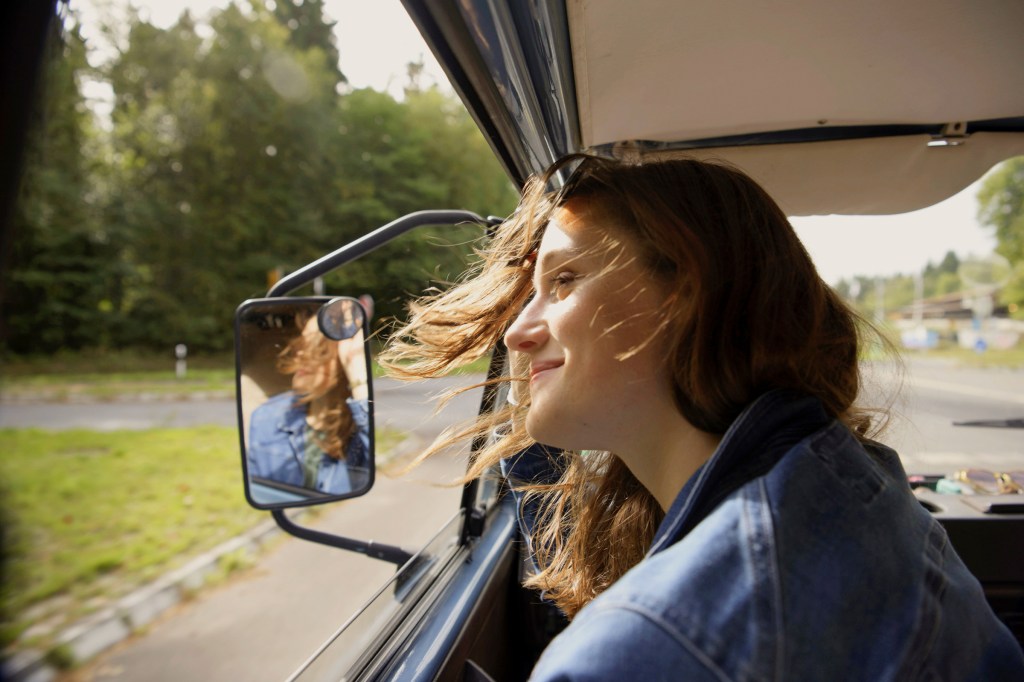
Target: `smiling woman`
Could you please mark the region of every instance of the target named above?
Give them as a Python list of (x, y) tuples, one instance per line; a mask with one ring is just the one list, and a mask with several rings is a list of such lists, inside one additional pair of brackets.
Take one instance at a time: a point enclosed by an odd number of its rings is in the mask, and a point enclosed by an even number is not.
[[(571, 156), (528, 183), (520, 209), (498, 230), (479, 272), (451, 290), (420, 302), (387, 359), (404, 375), (433, 376), (502, 338), (511, 352), (510, 403), (461, 434), (491, 439), (475, 458), (468, 476), (479, 476), (499, 460), (515, 489), (537, 572), (527, 580), (574, 621), (549, 647), (533, 672), (536, 679), (686, 678), (915, 679), (936, 668), (951, 678), (995, 679), (1024, 673), (1024, 657), (935, 522), (912, 495), (896, 452), (868, 438), (878, 432), (868, 411), (855, 406), (860, 387), (858, 328), (870, 331), (821, 279), (782, 211), (754, 181), (728, 166), (687, 159), (632, 164), (589, 156)], [(577, 165), (559, 193), (547, 192), (552, 177)]]

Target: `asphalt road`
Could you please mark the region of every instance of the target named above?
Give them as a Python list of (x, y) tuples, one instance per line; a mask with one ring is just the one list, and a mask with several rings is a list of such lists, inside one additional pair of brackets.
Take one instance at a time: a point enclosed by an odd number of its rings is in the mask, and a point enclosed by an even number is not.
[[(954, 421), (1018, 418), (1024, 417), (1024, 370), (972, 370), (952, 367), (944, 363), (915, 361), (907, 363), (900, 399), (894, 404), (892, 426), (879, 438), (899, 451), (908, 470), (941, 472), (969, 460), (972, 465), (993, 468), (1024, 468), (1024, 433), (1016, 429), (953, 426)], [(87, 428), (102, 430), (194, 425), (207, 423), (231, 426), (237, 424), (233, 401), (206, 401), (202, 402), (0, 405), (0, 427)], [(378, 423), (407, 430), (420, 438), (429, 440), (447, 422), (444, 414), (433, 420), (430, 396), (458, 385), (464, 379), (446, 379), (434, 384), (403, 384), (390, 380), (375, 381)], [(868, 375), (865, 405), (884, 406), (896, 380), (887, 365)], [(466, 418), (474, 413), (479, 403), (479, 393), (457, 397), (447, 414), (454, 418)]]
[[(287, 676), (393, 573), (393, 567), (366, 557), (287, 538), (240, 579), (205, 593), (161, 619), (148, 630), (74, 673), (74, 680), (280, 680)], [(1018, 429), (953, 426), (955, 420), (1024, 418), (1024, 372), (963, 370), (931, 362), (911, 362), (893, 423), (881, 440), (897, 448), (909, 472), (941, 473), (971, 465), (998, 469), (1024, 469), (1024, 432)], [(398, 480), (381, 477), (368, 496), (334, 505), (316, 521), (316, 527), (345, 535), (412, 547), (420, 546), (457, 509), (459, 489), (435, 485), (455, 478), (464, 466), (464, 458), (455, 455), (435, 459)], [(51, 428), (121, 424), (234, 423), (233, 403), (206, 403), (195, 405), (0, 406), (0, 424)], [(407, 428), (418, 439), (429, 439), (449, 422), (474, 414), (480, 393), (460, 397), (445, 414), (431, 418), (432, 405), (422, 385), (399, 385), (392, 382), (377, 382), (380, 423)], [(896, 384), (889, 367), (882, 367), (870, 374), (865, 404), (877, 404)]]
[[(81, 428), (103, 431), (123, 429), (144, 429), (158, 427), (180, 427), (210, 424), (233, 427), (237, 425), (235, 400), (199, 400), (192, 402), (185, 401), (113, 402), (42, 404), (0, 404), (0, 427), (32, 427), (57, 430)], [(375, 379), (374, 386), (378, 422), (428, 435), (438, 428), (431, 418), (433, 407), (432, 396), (482, 378), (478, 377), (459, 377), (434, 380), (428, 385), (424, 383), (404, 383), (388, 379)], [(456, 398), (451, 409), (465, 417), (475, 413), (481, 399), (478, 392)]]
[[(352, 553), (286, 537), (277, 547), (261, 557), (257, 565), (221, 587), (203, 592), (159, 619), (147, 630), (101, 655), (65, 679), (72, 680), (114, 680), (159, 682), (236, 680), (278, 682), (290, 675), (396, 572), (393, 565)], [(457, 511), (461, 489), (432, 486), (426, 481), (448, 481), (465, 467), (460, 457), (428, 462), (410, 479), (395, 480), (379, 477), (373, 490), (364, 497), (337, 504), (309, 526), (347, 537), (378, 541), (413, 548), (421, 546)]]
[[(958, 426), (953, 422), (1024, 418), (1024, 370), (978, 370), (957, 368), (938, 362), (908, 361), (900, 398), (893, 406), (892, 426), (878, 439), (897, 449), (908, 472), (941, 474), (969, 466), (999, 470), (1024, 469), (1024, 430), (1009, 428)], [(868, 377), (868, 396), (877, 395), (880, 389), (892, 389), (895, 380), (889, 367)]]

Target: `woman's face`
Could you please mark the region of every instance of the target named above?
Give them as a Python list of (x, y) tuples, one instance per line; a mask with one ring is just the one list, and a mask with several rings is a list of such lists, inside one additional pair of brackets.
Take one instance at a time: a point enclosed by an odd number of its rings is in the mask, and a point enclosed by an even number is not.
[(504, 339), (509, 349), (529, 356), (531, 404), (526, 419), (527, 432), (537, 441), (564, 449), (597, 449), (621, 452), (628, 443), (620, 444), (648, 422), (651, 414), (664, 414), (665, 409), (675, 412), (669, 381), (663, 372), (664, 346), (652, 337), (657, 311), (664, 298), (661, 288), (640, 261), (637, 249), (622, 239), (617, 243), (602, 240), (607, 233), (596, 211), (590, 212), (579, 199), (558, 209), (544, 232), (534, 267), (534, 296), (508, 330)]

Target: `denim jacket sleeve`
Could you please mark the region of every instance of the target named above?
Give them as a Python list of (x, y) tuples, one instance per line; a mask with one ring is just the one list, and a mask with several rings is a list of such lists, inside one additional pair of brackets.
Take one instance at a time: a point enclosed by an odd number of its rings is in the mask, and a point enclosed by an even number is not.
[(346, 461), (350, 466), (363, 467), (369, 466), (369, 451), (370, 447), (368, 401), (364, 399), (349, 398), (347, 401), (356, 429), (346, 448)]
[(612, 680), (669, 680), (684, 679), (690, 682), (721, 682), (731, 679), (695, 647), (641, 609), (628, 608), (621, 605), (600, 609), (575, 629), (575, 636), (587, 641), (587, 655), (581, 655), (580, 649), (573, 647), (548, 647), (531, 674), (531, 682), (554, 682)]

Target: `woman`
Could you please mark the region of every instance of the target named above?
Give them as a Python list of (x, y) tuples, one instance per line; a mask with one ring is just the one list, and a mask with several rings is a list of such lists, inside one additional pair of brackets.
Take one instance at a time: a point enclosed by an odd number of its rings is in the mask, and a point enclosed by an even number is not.
[[(480, 476), (498, 461), (515, 485), (538, 571), (529, 581), (573, 620), (550, 645), (533, 672), (536, 679), (999, 679), (1024, 674), (1024, 655), (985, 602), (980, 586), (952, 550), (943, 531), (912, 496), (896, 453), (866, 438), (873, 432), (871, 413), (857, 407), (859, 332), (864, 326), (820, 278), (783, 213), (758, 185), (732, 168), (686, 159), (631, 165), (590, 157), (571, 157), (528, 185), (518, 211), (496, 232), (478, 274), (450, 290), (419, 303), (388, 359), (399, 376), (433, 376), (484, 353), (503, 337), (514, 359), (510, 405), (461, 435), (507, 434), (480, 451), (469, 473)], [(571, 163), (579, 163), (563, 190), (553, 195), (543, 189), (551, 176)]]
[(251, 420), (248, 456), (249, 475), (334, 495), (346, 494), (362, 487), (368, 481), (369, 445), (366, 372), (361, 333), (340, 341), (330, 340), (320, 332), (316, 317), (297, 321), (300, 333), (285, 346), (278, 359), (278, 371), (292, 375), (292, 389), (274, 396), (254, 411)]

